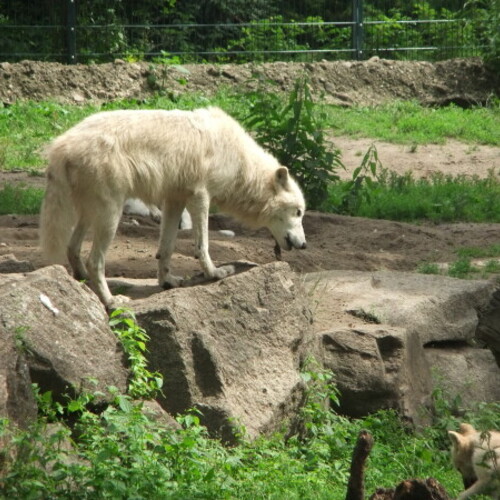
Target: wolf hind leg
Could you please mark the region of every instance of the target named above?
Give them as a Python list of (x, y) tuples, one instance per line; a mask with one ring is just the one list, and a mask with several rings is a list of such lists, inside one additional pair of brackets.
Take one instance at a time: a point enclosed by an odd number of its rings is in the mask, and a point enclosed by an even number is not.
[(209, 194), (205, 191), (199, 191), (189, 200), (188, 209), (191, 215), (195, 242), (195, 255), (199, 260), (205, 276), (207, 278), (220, 280), (235, 273), (235, 268), (231, 265), (216, 267), (211, 258), (209, 252), (209, 230), (208, 225), (210, 201)]
[(92, 225), (94, 231), (92, 247), (87, 262), (87, 266), (89, 278), (89, 285), (93, 289), (105, 306), (109, 307), (113, 304), (114, 299), (110, 291), (105, 278), (105, 256), (111, 242), (115, 235), (121, 215), (122, 206), (121, 204), (115, 207), (106, 206), (102, 211), (96, 212), (102, 215), (95, 218)]
[(84, 280), (88, 279), (88, 273), (85, 265), (81, 257), (81, 249), (84, 237), (89, 227), (89, 223), (85, 222), (84, 218), (80, 217), (74, 229), (69, 242), (67, 250), (67, 256), (75, 279), (80, 280)]
[(170, 201), (164, 203), (161, 221), (160, 239), (158, 252), (156, 256), (158, 260), (158, 282), (161, 287), (165, 289), (175, 288), (181, 285), (183, 280), (182, 278), (172, 275), (170, 271), (170, 262), (175, 246), (181, 215), (184, 208), (183, 204)]

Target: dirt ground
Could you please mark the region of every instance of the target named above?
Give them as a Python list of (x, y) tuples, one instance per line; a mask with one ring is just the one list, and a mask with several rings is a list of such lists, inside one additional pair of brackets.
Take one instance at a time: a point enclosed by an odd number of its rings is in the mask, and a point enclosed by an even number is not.
[[(413, 271), (422, 262), (448, 262), (456, 259), (454, 249), (465, 246), (484, 247), (500, 243), (500, 224), (473, 224), (415, 225), (379, 220), (372, 220), (309, 212), (303, 220), (309, 248), (301, 251), (283, 252), (283, 259), (298, 271), (335, 269), (370, 270), (387, 269)], [(343, 105), (374, 104), (392, 99), (415, 99), (428, 104), (485, 102), (498, 90), (497, 85), (478, 60), (457, 60), (434, 64), (371, 60), (365, 63), (351, 62), (304, 64), (273, 63), (264, 67), (267, 77), (272, 78), (284, 89), (289, 88), (299, 71), (309, 71), (316, 94)], [(252, 85), (250, 77), (255, 68), (251, 65), (190, 67), (189, 83), (181, 85), (173, 70), (160, 81), (152, 82), (150, 65), (117, 63), (107, 65), (71, 66), (26, 61), (18, 64), (0, 63), (0, 98), (6, 106), (17, 99), (36, 99), (55, 98), (72, 103), (128, 97), (142, 99), (153, 91), (151, 85), (167, 87), (174, 91), (202, 91), (208, 94), (218, 85)], [(376, 141), (379, 156), (384, 167), (399, 173), (410, 171), (416, 176), (424, 177), (436, 172), (485, 176), (490, 169), (500, 169), (500, 148), (462, 144), (453, 140), (443, 145), (430, 145), (413, 148)], [(112, 277), (150, 278), (156, 275), (155, 256), (159, 227), (148, 218), (125, 216), (107, 257), (107, 276)], [(211, 217), (211, 256), (219, 264), (244, 259), (261, 264), (274, 261), (273, 242), (267, 230), (248, 231), (221, 214)], [(12, 254), (19, 260), (28, 260), (36, 267), (43, 265), (37, 246), (38, 216), (0, 216), (0, 257)], [(181, 231), (172, 264), (175, 274), (192, 275), (200, 270), (193, 256), (193, 243), (190, 231)], [(357, 166), (372, 141), (335, 137), (333, 142), (341, 149), (347, 169), (346, 176)], [(31, 177), (19, 172), (0, 172), (0, 188), (4, 183), (44, 186), (44, 177)], [(235, 238), (223, 237), (216, 229), (234, 230)]]

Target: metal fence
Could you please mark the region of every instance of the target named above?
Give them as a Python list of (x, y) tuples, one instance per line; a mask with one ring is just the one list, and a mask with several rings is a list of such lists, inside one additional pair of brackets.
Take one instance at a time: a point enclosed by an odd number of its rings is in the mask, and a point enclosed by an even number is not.
[[(175, 8), (159, 9), (163, 1), (119, 0), (61, 0), (57, 2), (38, 0), (0, 0), (0, 60), (11, 61), (25, 59), (48, 60), (72, 63), (78, 62), (107, 61), (117, 58), (179, 60), (179, 62), (226, 61), (237, 62), (278, 60), (365, 59), (375, 55), (388, 58), (433, 60), (481, 55), (488, 22), (475, 7), (466, 9), (460, 0), (435, 1), (339, 0), (297, 0), (293, 1), (233, 0), (222, 2), (178, 0)], [(190, 4), (193, 12), (188, 13), (180, 11), (182, 4)], [(219, 10), (214, 12), (215, 4)]]

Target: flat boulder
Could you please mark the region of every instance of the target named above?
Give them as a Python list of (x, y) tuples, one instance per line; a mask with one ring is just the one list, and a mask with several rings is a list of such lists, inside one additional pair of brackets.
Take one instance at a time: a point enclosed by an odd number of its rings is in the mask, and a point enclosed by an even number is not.
[[(474, 361), (476, 367), (481, 365), (481, 375), (472, 376), (473, 369), (466, 371), (470, 385), (468, 389), (471, 393), (482, 394), (485, 380), (489, 377), (499, 387), (500, 371), (490, 350), (479, 349), (462, 350), (460, 356), (454, 354), (454, 349), (462, 348), (478, 338), (480, 319), (491, 334), (493, 321), (497, 313), (492, 300), (497, 287), (493, 281), (462, 280), (439, 276), (391, 271), (366, 272), (348, 271), (327, 271), (307, 274), (306, 287), (311, 297), (314, 314), (314, 330), (319, 340), (317, 356), (325, 366), (334, 372), (341, 395), (341, 411), (354, 416), (360, 416), (381, 408), (394, 408), (417, 425), (425, 425), (429, 412), (422, 412), (423, 408), (432, 411), (431, 394), (438, 383), (447, 387), (457, 383), (458, 375), (468, 362)], [(442, 384), (431, 377), (435, 364), (443, 368)], [(447, 359), (454, 360), (455, 372), (445, 370)], [(456, 385), (465, 392), (465, 384)], [(439, 347), (438, 351), (426, 351)]]
[(383, 408), (393, 408), (399, 410), (401, 414), (418, 426), (426, 425), (429, 412), (422, 412), (422, 409), (431, 410), (431, 400), (432, 382), (428, 363), (424, 355), (424, 350), (416, 334), (407, 332), (404, 328), (369, 324), (356, 326), (340, 325), (319, 333), (319, 352), (316, 356), (324, 366), (333, 372), (340, 392), (340, 407), (342, 412), (353, 417), (361, 417)]

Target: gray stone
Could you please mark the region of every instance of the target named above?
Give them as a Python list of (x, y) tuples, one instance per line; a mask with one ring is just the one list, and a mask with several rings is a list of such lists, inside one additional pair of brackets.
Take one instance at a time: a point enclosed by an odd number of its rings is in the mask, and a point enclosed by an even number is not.
[(497, 289), (493, 294), (490, 302), (487, 307), (480, 312), (479, 322), (476, 333), (476, 337), (490, 348), (495, 357), (498, 367), (500, 367), (500, 289)]
[(354, 417), (361, 417), (383, 408), (395, 409), (418, 427), (426, 424), (429, 411), (422, 413), (422, 409), (429, 409), (431, 405), (430, 395), (432, 387), (429, 368), (417, 335), (409, 333), (403, 328), (388, 327), (370, 324), (353, 328), (341, 328), (320, 333), (320, 359), (325, 367), (334, 373), (337, 386), (340, 392), (340, 407), (342, 412)]
[[(306, 275), (306, 287), (311, 297), (314, 316), (314, 330), (320, 339), (317, 356), (336, 374), (337, 384), (342, 395), (341, 411), (356, 417), (381, 408), (395, 408), (417, 425), (425, 424), (431, 405), (431, 395), (434, 387), (431, 376), (431, 364), (437, 363), (437, 357), (423, 354), (426, 346), (442, 346), (444, 356), (450, 346), (463, 345), (475, 338), (481, 318), (484, 338), (489, 333), (490, 345), (497, 332), (495, 320), (498, 316), (498, 310), (491, 298), (495, 291), (495, 283), (488, 281), (459, 280), (451, 278), (393, 271), (366, 272), (346, 271), (327, 271)], [(466, 357), (457, 358), (464, 368), (467, 364), (465, 360), (482, 359), (481, 376), (468, 377), (471, 391), (481, 395), (485, 386), (484, 380), (497, 381), (500, 373), (489, 350), (474, 350)], [(445, 382), (465, 392), (464, 384), (457, 384), (456, 376), (451, 374), (449, 380), (445, 369)], [(487, 389), (492, 394), (498, 393), (492, 389)]]
[(262, 433), (276, 429), (295, 415), (303, 397), (303, 384), (299, 375), (299, 367), (306, 347), (313, 339), (310, 333), (311, 316), (301, 282), (285, 263), (273, 263), (244, 272), (205, 286), (175, 289), (134, 302), (137, 319), (150, 335), (149, 352), (151, 368), (163, 374), (165, 379), (164, 391), (165, 397), (159, 400), (168, 413), (175, 414), (196, 406), (203, 414), (203, 422), (212, 433), (227, 441), (233, 440), (235, 430), (241, 425), (245, 427), (248, 436), (253, 438)]
[[(35, 381), (43, 392), (51, 390), (56, 398), (65, 393), (77, 393), (82, 390), (99, 391), (106, 393), (109, 386), (115, 386), (121, 391), (126, 391), (129, 371), (124, 367), (124, 354), (117, 339), (108, 326), (108, 317), (105, 310), (93, 292), (70, 276), (62, 266), (49, 266), (27, 274), (14, 274), (0, 275), (0, 330), (3, 359), (0, 363), (3, 369), (9, 365), (6, 375), (16, 381), (11, 387), (18, 386), (20, 393), (26, 394), (30, 391), (24, 385)], [(1, 397), (11, 401), (15, 393), (9, 389)]]
[(332, 303), (337, 304), (340, 309), (336, 314), (354, 321), (355, 317), (395, 327), (402, 327), (409, 331), (418, 333), (422, 345), (432, 342), (465, 341), (474, 338), (478, 322), (478, 311), (487, 308), (496, 285), (491, 281), (471, 280), (460, 280), (441, 276), (391, 271), (364, 272), (360, 271), (326, 271), (307, 275), (308, 288), (316, 290), (314, 294), (317, 305), (315, 316), (316, 323), (321, 325), (321, 329), (328, 329), (335, 317), (331, 317)]
[(482, 402), (500, 402), (500, 370), (497, 366), (492, 352), (487, 349), (479, 349), (464, 345), (426, 348), (424, 352), (432, 372), (435, 387), (443, 390), (445, 395), (451, 399), (459, 395), (463, 408), (473, 408)]

